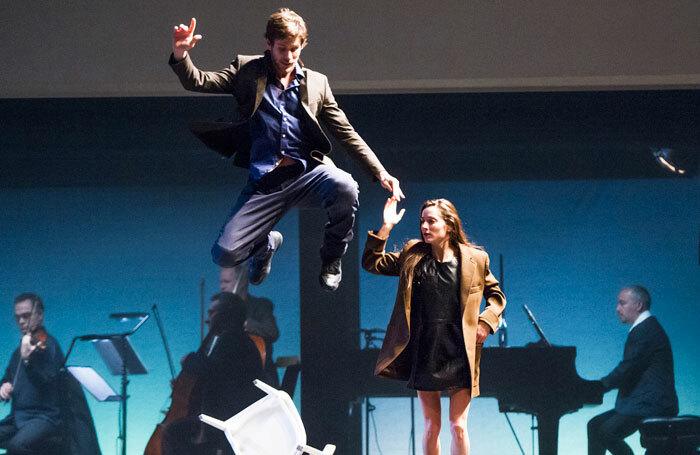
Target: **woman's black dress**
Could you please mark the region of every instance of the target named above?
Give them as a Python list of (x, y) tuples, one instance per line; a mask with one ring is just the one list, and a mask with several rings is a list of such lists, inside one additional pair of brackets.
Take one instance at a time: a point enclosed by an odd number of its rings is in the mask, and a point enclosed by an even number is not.
[(442, 263), (436, 260), (432, 255), (427, 255), (415, 268), (412, 288), (410, 341), (408, 347), (411, 351), (412, 365), (407, 387), (417, 390), (434, 391), (461, 388), (470, 388), (471, 380), (462, 329), (462, 314), (460, 300), (459, 262), (458, 258)]

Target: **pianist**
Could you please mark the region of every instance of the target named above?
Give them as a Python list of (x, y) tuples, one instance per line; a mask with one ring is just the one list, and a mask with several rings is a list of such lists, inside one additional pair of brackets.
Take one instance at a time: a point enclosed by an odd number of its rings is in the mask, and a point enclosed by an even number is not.
[(635, 285), (624, 288), (619, 294), (616, 311), (622, 323), (632, 325), (630, 329), (624, 349), (623, 359), (611, 373), (601, 379), (602, 386), (607, 390), (618, 389), (615, 408), (591, 419), (588, 424), (588, 455), (604, 455), (607, 449), (614, 455), (633, 455), (632, 450), (623, 440), (636, 431), (642, 418), (653, 416), (675, 416), (678, 412), (678, 403), (674, 385), (673, 359), (669, 339), (656, 318), (649, 313), (651, 301), (648, 291), (641, 286)]

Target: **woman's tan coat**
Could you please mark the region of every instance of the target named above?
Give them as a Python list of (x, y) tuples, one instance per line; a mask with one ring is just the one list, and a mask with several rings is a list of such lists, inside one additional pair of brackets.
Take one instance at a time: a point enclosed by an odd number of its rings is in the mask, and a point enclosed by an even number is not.
[[(472, 397), (479, 396), (479, 363), (482, 345), (476, 343), (476, 334), (478, 323), (482, 321), (489, 325), (492, 334), (497, 330), (502, 312), (506, 304), (506, 299), (489, 267), (489, 258), (486, 252), (460, 244), (460, 300), (462, 311), (462, 327), (466, 351), (471, 374)], [(395, 304), (375, 369), (376, 376), (408, 381), (410, 372), (410, 354), (404, 349), (408, 346), (410, 334), (411, 290), (413, 276), (400, 279)], [(379, 238), (374, 232), (370, 232), (363, 252), (362, 267), (369, 272), (382, 275), (399, 276), (406, 253), (413, 247), (423, 242), (417, 241), (408, 242), (400, 253), (385, 253), (386, 239)], [(483, 296), (486, 302), (484, 310), (479, 313)]]

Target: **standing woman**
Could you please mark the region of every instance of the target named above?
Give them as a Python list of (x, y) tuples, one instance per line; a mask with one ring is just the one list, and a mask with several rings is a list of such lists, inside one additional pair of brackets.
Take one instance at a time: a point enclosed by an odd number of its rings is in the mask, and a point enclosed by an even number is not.
[[(369, 233), (362, 259), (363, 268), (372, 273), (399, 277), (399, 285), (395, 304), (375, 370), (377, 376), (408, 381), (408, 387), (417, 390), (425, 421), (423, 452), (427, 455), (440, 454), (439, 434), (441, 425), (440, 391), (447, 391), (450, 399), (449, 416), (452, 439), (450, 455), (469, 455), (467, 416), (471, 399), (479, 395), (479, 361), (483, 342), (488, 335), (496, 332), (506, 300), (489, 268), (489, 258), (485, 252), (468, 241), (454, 205), (446, 199), (427, 200), (421, 208), (420, 221), (421, 240), (407, 241), (400, 253), (385, 253), (385, 247), (389, 233), (401, 219), (406, 209), (396, 212), (397, 200), (391, 198), (386, 201), (383, 213), (383, 225), (379, 231)], [(485, 310), (479, 313), (482, 297), (486, 300)]]

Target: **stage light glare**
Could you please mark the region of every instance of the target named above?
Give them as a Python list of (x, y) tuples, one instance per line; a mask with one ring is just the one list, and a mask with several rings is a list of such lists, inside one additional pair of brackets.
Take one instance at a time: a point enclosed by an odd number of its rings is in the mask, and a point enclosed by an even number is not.
[(686, 171), (683, 166), (683, 157), (676, 151), (667, 147), (663, 147), (661, 148), (652, 148), (652, 153), (658, 163), (664, 168), (676, 174), (681, 175), (685, 174)]

